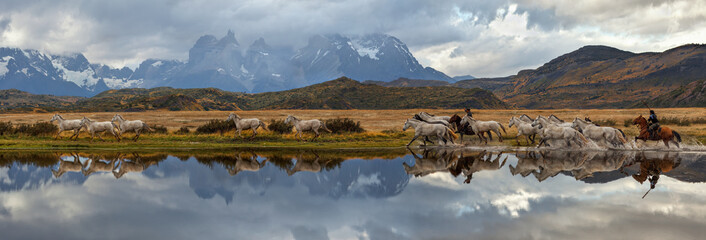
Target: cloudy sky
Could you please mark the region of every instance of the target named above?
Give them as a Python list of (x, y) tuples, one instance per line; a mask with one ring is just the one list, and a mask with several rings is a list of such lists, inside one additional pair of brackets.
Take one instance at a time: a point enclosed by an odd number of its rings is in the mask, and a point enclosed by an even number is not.
[(534, 68), (555, 57), (585, 45), (603, 44), (634, 52), (661, 51), (687, 43), (706, 43), (706, 0), (591, 0), (587, 1), (519, 0), (464, 0), (460, 1), (404, 0), (379, 1), (375, 0), (205, 0), (197, 1), (175, 0), (133, 0), (111, 1), (69, 0), (2, 0), (0, 11), (0, 46), (31, 48), (58, 54), (82, 51), (90, 61), (103, 63), (116, 67), (134, 67), (147, 58), (158, 58), (186, 60), (189, 49), (201, 35), (212, 34), (221, 37), (229, 29), (233, 30), (241, 44), (248, 45), (258, 38), (263, 36), (270, 45), (301, 47), (312, 34), (342, 33), (347, 34), (361, 34), (379, 32), (390, 34), (404, 41), (423, 65), (433, 67), (452, 76), (469, 74), (481, 77), (503, 76), (513, 74), (522, 69)]

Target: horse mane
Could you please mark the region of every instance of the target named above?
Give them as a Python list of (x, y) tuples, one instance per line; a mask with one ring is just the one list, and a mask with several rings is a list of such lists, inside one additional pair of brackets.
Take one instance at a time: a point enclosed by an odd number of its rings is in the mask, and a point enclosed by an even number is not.
[(565, 121), (559, 118), (553, 114), (552, 114), (547, 118), (554, 118), (563, 123)]

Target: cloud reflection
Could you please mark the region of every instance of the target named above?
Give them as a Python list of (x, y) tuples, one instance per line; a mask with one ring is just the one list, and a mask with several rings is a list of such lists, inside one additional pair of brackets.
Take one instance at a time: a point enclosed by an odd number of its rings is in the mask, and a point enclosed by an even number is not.
[[(564, 239), (569, 237), (578, 239), (675, 238), (699, 239), (706, 224), (706, 196), (703, 173), (683, 169), (703, 169), (700, 154), (680, 153), (630, 153), (624, 158), (619, 154), (601, 152), (569, 155), (582, 159), (583, 165), (544, 162), (577, 161), (560, 157), (560, 153), (513, 154), (448, 151), (372, 160), (346, 160), (349, 156), (326, 153), (297, 152), (284, 154), (236, 152), (204, 155), (127, 154), (122, 161), (144, 164), (143, 172), (129, 172), (117, 179), (113, 173), (119, 170), (119, 166), (111, 172), (95, 172), (86, 176), (78, 172), (67, 173), (59, 178), (53, 177), (49, 168), (14, 162), (0, 169), (0, 178), (13, 180), (0, 191), (0, 228), (4, 239), (92, 239), (108, 236), (115, 238), (191, 239), (198, 238), (221, 239), (396, 239)], [(462, 184), (466, 176), (453, 177), (448, 168), (419, 177), (407, 175), (403, 163), (411, 167), (424, 165), (424, 161), (439, 160), (438, 156), (445, 156), (439, 166), (458, 167), (472, 166), (474, 161), (507, 162), (495, 170), (475, 171), (470, 185)], [(629, 176), (639, 172), (643, 161), (681, 160), (681, 164), (663, 175), (654, 191), (646, 199), (639, 199), (650, 185), (642, 185)], [(576, 174), (587, 169), (616, 172), (624, 177), (600, 179), (593, 184)], [(316, 161), (322, 164), (322, 170), (315, 172), (303, 171), (287, 174), (300, 161)], [(231, 171), (241, 160), (266, 164), (257, 171), (241, 171), (232, 176)], [(108, 162), (109, 157), (89, 157), (79, 154), (87, 170), (94, 161)], [(567, 167), (550, 170), (559, 173), (541, 181), (534, 175), (555, 166)], [(621, 173), (610, 160), (617, 157), (627, 164)], [(54, 170), (72, 158), (64, 155), (51, 166)], [(528, 172), (525, 177), (512, 169)], [(81, 177), (82, 181), (64, 181)], [(454, 187), (444, 186), (449, 181)], [(524, 166), (525, 161), (534, 163)]]

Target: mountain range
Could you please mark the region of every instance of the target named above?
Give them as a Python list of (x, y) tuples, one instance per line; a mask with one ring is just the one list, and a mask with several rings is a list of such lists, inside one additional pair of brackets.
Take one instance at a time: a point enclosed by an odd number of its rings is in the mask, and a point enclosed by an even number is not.
[(118, 69), (89, 62), (83, 54), (53, 55), (34, 50), (26, 50), (15, 48), (0, 48), (0, 89), (16, 89), (36, 94), (49, 94), (61, 96), (80, 96), (89, 97), (109, 89), (169, 87), (180, 88), (219, 88), (227, 91), (248, 92), (266, 92), (286, 90), (315, 84), (345, 76), (359, 80), (391, 81), (402, 77), (407, 78), (450, 81), (456, 81), (443, 73), (420, 64), (402, 41), (392, 36), (380, 33), (357, 36), (348, 36), (337, 34), (311, 36), (306, 46), (295, 51), (288, 48), (276, 48), (268, 45), (262, 37), (247, 47), (243, 46), (236, 40), (234, 32), (230, 31), (221, 39), (211, 35), (201, 36), (189, 51), (188, 61), (160, 59), (146, 59), (134, 71), (126, 67)]

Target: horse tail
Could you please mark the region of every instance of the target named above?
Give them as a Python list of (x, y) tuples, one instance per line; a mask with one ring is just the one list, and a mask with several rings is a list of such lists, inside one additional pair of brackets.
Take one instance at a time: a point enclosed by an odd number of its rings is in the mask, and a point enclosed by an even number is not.
[(617, 133), (618, 132), (622, 134), (618, 134), (617, 137), (622, 144), (623, 142), (623, 144), (627, 142), (627, 139), (626, 141), (625, 136), (621, 129), (616, 129)]
[(151, 132), (154, 132), (155, 130), (149, 127), (146, 123), (142, 123), (143, 127), (143, 129), (145, 129)]
[(332, 131), (328, 129), (324, 121), (320, 121), (322, 125), (322, 128), (327, 131), (327, 132), (332, 133)]
[(576, 130), (576, 134), (581, 140), (582, 141), (585, 143), (586, 143), (590, 142), (585, 138), (585, 136), (577, 131)]
[(260, 126), (264, 129), (268, 131), (269, 131), (269, 130), (263, 121), (258, 120), (259, 122), (259, 126)]
[(501, 123), (498, 123), (498, 124), (501, 128), (506, 135), (507, 133), (504, 127)]
[(673, 135), (676, 137), (678, 142), (682, 142), (682, 139), (680, 135), (677, 131), (672, 130)]
[(454, 131), (447, 127), (445, 128), (447, 132), (453, 139), (454, 140), (458, 139), (458, 135), (455, 134)]

